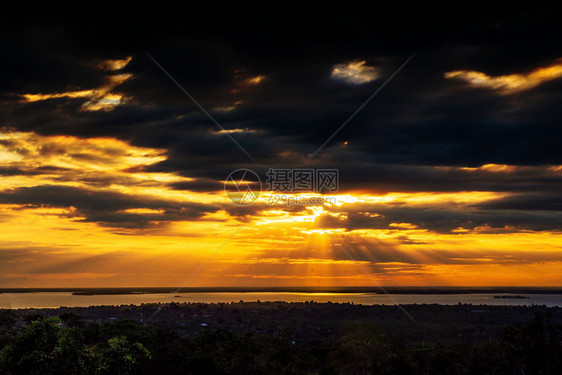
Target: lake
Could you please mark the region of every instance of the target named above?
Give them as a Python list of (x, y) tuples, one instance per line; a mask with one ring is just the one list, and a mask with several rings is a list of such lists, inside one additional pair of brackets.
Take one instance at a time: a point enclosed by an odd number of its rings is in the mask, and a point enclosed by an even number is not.
[(186, 302), (205, 303), (237, 302), (241, 300), (245, 302), (250, 302), (259, 300), (263, 302), (269, 301), (302, 302), (308, 301), (323, 302), (353, 303), (369, 305), (418, 304), (431, 304), (454, 305), (460, 303), (464, 303), (476, 305), (541, 305), (562, 307), (562, 294), (531, 294), (517, 293), (517, 296), (523, 296), (528, 298), (494, 298), (494, 296), (513, 296), (513, 294), (503, 293), (435, 294), (391, 294), (390, 297), (384, 294), (364, 293), (339, 293), (263, 292), (212, 292), (164, 293), (115, 294), (109, 295), (75, 295), (70, 292), (30, 292), (28, 293), (0, 293), (0, 308), (22, 309), (27, 308), (85, 307), (98, 305), (138, 305), (148, 303)]

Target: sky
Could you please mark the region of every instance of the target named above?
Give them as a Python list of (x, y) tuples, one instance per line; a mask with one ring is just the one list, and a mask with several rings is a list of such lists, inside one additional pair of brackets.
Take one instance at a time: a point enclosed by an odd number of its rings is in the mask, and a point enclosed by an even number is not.
[[(13, 15), (2, 25), (0, 78), (0, 287), (297, 286), (562, 286), (562, 53), (558, 9), (545, 6), (522, 10), (468, 8), (445, 16), (371, 7), (357, 13), (309, 14), (294, 13), (209, 13), (155, 14), (150, 17), (105, 13), (98, 19), (85, 19), (62, 12), (52, 17)], [(269, 171), (286, 170), (338, 170), (338, 191), (275, 191), (267, 184)], [(247, 203), (231, 198), (236, 181), (258, 193)], [(259, 180), (242, 177), (228, 179), (236, 170), (251, 170)]]

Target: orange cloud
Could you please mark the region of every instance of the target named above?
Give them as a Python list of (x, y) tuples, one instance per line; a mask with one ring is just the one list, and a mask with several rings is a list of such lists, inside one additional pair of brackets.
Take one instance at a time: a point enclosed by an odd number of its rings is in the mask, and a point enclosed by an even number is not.
[(366, 65), (366, 61), (362, 60), (359, 60), (350, 62), (334, 65), (330, 78), (352, 84), (362, 84), (370, 82), (377, 79), (380, 75), (378, 69), (374, 67)]
[(485, 88), (494, 90), (504, 94), (509, 94), (531, 89), (543, 83), (562, 77), (562, 59), (560, 59), (548, 66), (537, 68), (527, 73), (503, 75), (499, 76), (491, 76), (479, 71), (463, 70), (454, 71), (445, 73), (445, 78), (450, 79), (458, 79), (464, 81), (470, 86), (480, 88)]
[[(113, 138), (81, 138), (70, 136), (43, 136), (33, 133), (3, 131), (0, 135), (0, 166), (22, 172), (3, 176), (0, 193), (48, 185), (58, 187), (69, 194), (85, 194), (93, 201), (104, 194), (118, 198), (129, 197), (140, 204), (109, 209), (116, 215), (146, 218), (151, 224), (143, 228), (103, 225), (88, 217), (89, 212), (71, 205), (27, 204), (15, 201), (0, 205), (0, 247), (1, 286), (168, 286), (182, 284), (187, 274), (200, 264), (234, 233), (243, 220), (245, 225), (190, 285), (194, 286), (295, 285), (372, 285), (372, 281), (345, 254), (344, 249), (384, 285), (499, 285), (511, 282), (530, 285), (547, 285), (562, 282), (562, 277), (557, 270), (561, 261), (562, 234), (554, 231), (526, 231), (496, 228), (486, 224), (464, 228), (460, 225), (450, 233), (438, 233), (406, 218), (386, 218), (377, 209), (396, 207), (424, 210), (455, 209), (473, 211), (479, 203), (507, 197), (509, 193), (478, 191), (456, 192), (420, 192), (377, 194), (335, 194), (336, 201), (296, 208), (266, 204), (272, 193), (265, 193), (240, 218), (222, 193), (198, 193), (170, 188), (171, 183), (194, 180), (171, 173), (150, 173), (146, 166), (166, 160), (166, 150), (138, 147)], [(205, 213), (195, 221), (179, 216), (167, 222), (160, 222), (170, 208), (146, 204), (152, 201), (171, 202), (181, 210), (194, 202), (218, 205), (223, 209)], [(505, 165), (485, 165), (466, 171), (498, 174), (517, 173), (520, 167)], [(374, 229), (367, 226), (360, 229), (347, 228), (345, 223), (353, 217), (360, 220), (389, 220), (389, 225)], [(560, 174), (560, 165), (540, 169), (553, 174)], [(52, 190), (34, 190), (51, 194)]]
[(100, 68), (100, 69), (114, 71), (120, 70), (126, 67), (132, 59), (132, 56), (129, 56), (123, 59), (113, 59), (103, 60), (96, 65)]
[[(83, 109), (88, 111), (111, 110), (116, 106), (123, 103), (126, 100), (122, 94), (112, 92), (113, 89), (133, 77), (133, 75), (128, 73), (121, 74), (113, 74), (107, 76), (104, 85), (98, 88), (89, 89), (46, 94), (42, 93), (26, 94), (21, 95), (23, 103), (34, 102), (52, 99), (67, 98), (73, 99), (82, 98), (90, 99), (82, 105)], [(129, 56), (126, 60), (105, 60), (98, 64), (98, 68), (111, 71), (121, 70), (133, 59)]]

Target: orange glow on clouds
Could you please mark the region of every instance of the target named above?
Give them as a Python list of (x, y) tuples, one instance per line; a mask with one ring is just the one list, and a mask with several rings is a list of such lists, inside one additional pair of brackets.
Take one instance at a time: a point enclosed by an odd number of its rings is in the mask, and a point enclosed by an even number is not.
[[(22, 95), (22, 102), (34, 102), (55, 99), (65, 98), (74, 99), (85, 98), (90, 99), (82, 105), (82, 109), (89, 111), (111, 110), (116, 106), (123, 103), (125, 99), (122, 94), (112, 92), (116, 87), (134, 77), (132, 74), (124, 73), (120, 74), (111, 74), (106, 76), (105, 84), (98, 88), (88, 89), (46, 94), (42, 93), (26, 94)], [(122, 60), (104, 60), (98, 64), (98, 68), (107, 71), (117, 71), (123, 69), (132, 60), (132, 56)]]
[[(97, 193), (118, 194), (119, 199), (131, 198), (136, 202), (156, 202), (151, 205), (125, 206), (114, 214), (146, 218), (143, 226), (129, 227), (116, 223), (102, 222), (89, 212), (70, 205), (65, 206), (12, 203), (0, 204), (0, 253), (2, 257), (0, 285), (6, 287), (71, 286), (166, 286), (182, 284), (188, 274), (206, 259), (243, 224), (242, 228), (193, 282), (190, 286), (372, 285), (372, 281), (356, 265), (369, 270), (384, 285), (560, 285), (562, 280), (560, 248), (562, 244), (562, 233), (504, 230), (483, 226), (470, 229), (460, 227), (449, 233), (437, 233), (406, 221), (393, 221), (384, 229), (353, 229), (345, 226), (352, 212), (371, 221), (384, 218), (374, 207), (405, 207), (425, 209), (452, 207), (469, 210), (476, 204), (508, 196), (507, 193), (472, 191), (450, 193), (434, 192), (343, 193), (334, 195), (335, 201), (295, 208), (280, 204), (266, 204), (272, 194), (265, 191), (246, 213), (238, 216), (223, 192), (195, 192), (173, 189), (169, 183), (194, 181), (196, 179), (171, 173), (146, 172), (147, 166), (166, 160), (166, 150), (139, 147), (111, 138), (81, 138), (69, 136), (48, 136), (4, 130), (0, 136), (0, 167), (22, 171), (2, 176), (0, 194), (13, 194), (17, 189), (41, 186), (72, 187), (93, 195)], [(164, 220), (165, 215), (177, 214), (194, 203), (218, 207), (195, 217), (179, 216)], [(517, 173), (519, 167), (505, 165), (484, 165), (464, 172)], [(559, 166), (542, 168), (549, 173), (560, 174)]]
[(560, 59), (548, 66), (537, 68), (527, 73), (503, 75), (499, 76), (491, 76), (479, 71), (463, 70), (454, 71), (445, 73), (445, 78), (452, 79), (458, 79), (467, 83), (471, 86), (491, 89), (506, 94), (527, 90), (549, 81), (562, 77), (562, 60)]

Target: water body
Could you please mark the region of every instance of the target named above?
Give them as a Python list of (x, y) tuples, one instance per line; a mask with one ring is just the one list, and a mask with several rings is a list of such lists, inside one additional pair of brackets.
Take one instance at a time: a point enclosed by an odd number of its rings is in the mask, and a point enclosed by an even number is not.
[[(242, 301), (246, 302), (263, 301), (306, 302), (304, 301), (350, 303), (370, 305), (417, 304), (431, 304), (454, 305), (460, 303), (464, 303), (476, 305), (541, 305), (562, 307), (562, 294), (539, 294), (481, 293), (447, 294), (391, 294), (390, 297), (384, 294), (362, 293), (317, 293), (287, 292), (225, 292), (153, 293), (143, 293), (100, 295), (76, 295), (71, 292), (32, 292), (28, 293), (0, 293), (0, 308), (16, 309), (35, 308), (81, 307), (107, 305), (138, 305), (148, 303), (166, 303), (170, 302), (185, 303), (225, 303)], [(506, 296), (510, 298), (497, 298), (497, 296)]]

